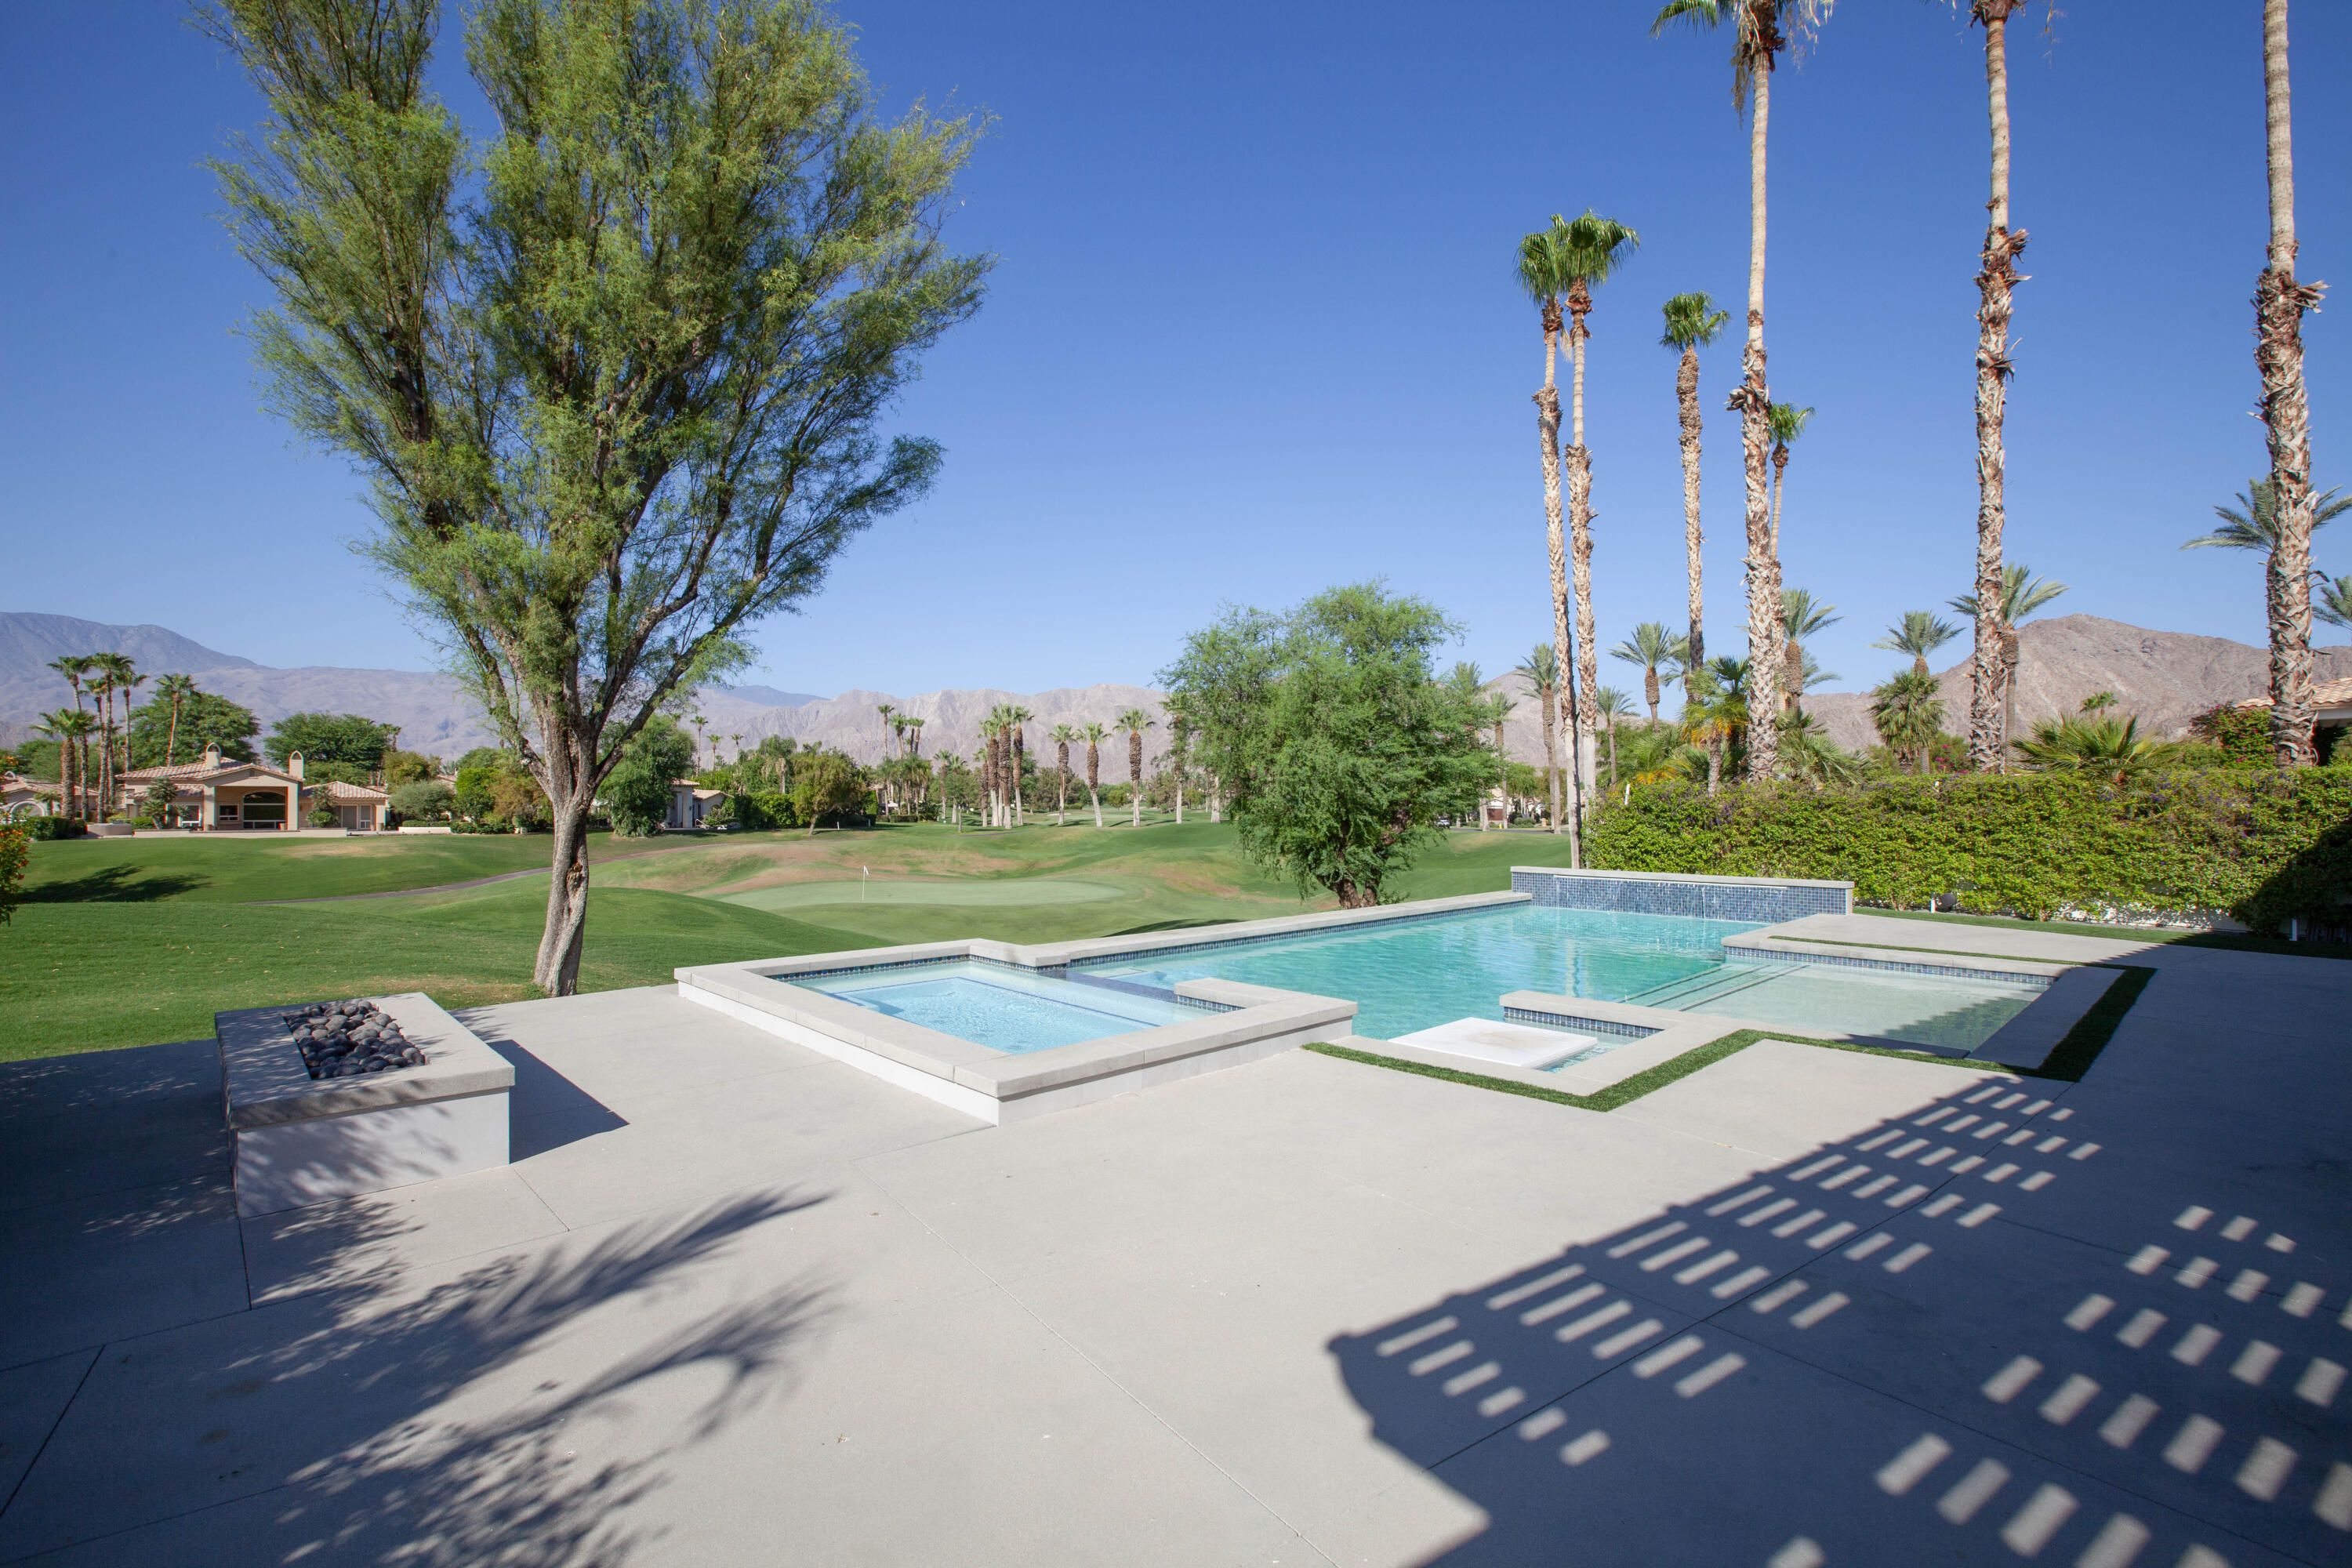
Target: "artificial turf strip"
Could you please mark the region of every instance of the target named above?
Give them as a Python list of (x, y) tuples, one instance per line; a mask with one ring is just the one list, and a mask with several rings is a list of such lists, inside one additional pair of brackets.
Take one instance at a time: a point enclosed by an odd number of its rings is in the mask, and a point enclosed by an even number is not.
[(1863, 1046), (1850, 1042), (1810, 1038), (1773, 1030), (1742, 1029), (1695, 1048), (1588, 1096), (1401, 1058), (1381, 1056), (1328, 1043), (1307, 1043), (1303, 1049), (1347, 1060), (1599, 1112), (1613, 1110), (1740, 1051), (1757, 1041), (1769, 1039), (1824, 1048), (2000, 1073), (2019, 1070), (1999, 1063)]
[(2112, 1039), (2121, 1023), (2157, 973), (2152, 967), (2116, 964), (2097, 966), (2114, 968), (2121, 972), (2096, 1004), (2083, 1015), (2037, 1069), (2015, 1069), (2029, 1077), (2079, 1082)]

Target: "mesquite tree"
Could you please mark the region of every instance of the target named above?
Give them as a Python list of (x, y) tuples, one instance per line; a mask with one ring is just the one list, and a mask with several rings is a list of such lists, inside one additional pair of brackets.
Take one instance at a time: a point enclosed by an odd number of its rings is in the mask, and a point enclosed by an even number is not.
[(878, 433), (879, 421), (927, 345), (977, 308), (988, 260), (947, 252), (937, 229), (976, 127), (916, 113), (882, 122), (843, 29), (801, 0), (479, 0), (467, 34), (467, 62), (496, 120), (496, 133), (477, 145), (424, 81), (440, 9), (436, 0), (218, 0), (207, 21), (270, 107), (264, 134), (217, 167), (236, 239), (278, 295), (250, 328), (278, 407), (306, 437), (347, 455), (370, 477), (379, 529), (364, 548), (391, 574), (551, 803), (554, 872), (534, 979), (550, 994), (575, 991), (587, 904), (586, 816), (628, 739), (703, 679), (740, 664), (745, 628), (813, 594), (848, 536), (922, 492), (941, 459), (934, 443)]

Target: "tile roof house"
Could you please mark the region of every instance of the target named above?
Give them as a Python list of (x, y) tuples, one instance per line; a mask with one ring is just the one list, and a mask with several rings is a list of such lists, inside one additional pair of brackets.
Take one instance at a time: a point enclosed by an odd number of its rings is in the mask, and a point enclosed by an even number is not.
[[(2352, 723), (2352, 678), (2314, 682), (2312, 689), (2312, 703), (2315, 722), (2319, 724)], [(2266, 695), (2242, 700), (2234, 705), (2240, 708), (2266, 710), (2272, 706), (2272, 700)]]
[(180, 793), (166, 810), (170, 824), (200, 831), (287, 831), (305, 827), (309, 813), (323, 805), (338, 812), (342, 829), (374, 832), (383, 826), (389, 798), (383, 790), (331, 781), (306, 784), (303, 754), (293, 752), (283, 769), (264, 762), (243, 763), (224, 759), (217, 745), (208, 746), (202, 762), (128, 771), (121, 776), (126, 791), (136, 796), (156, 781), (169, 780)]
[(22, 816), (52, 816), (61, 809), (58, 803), (59, 788), (55, 782), (34, 779), (11, 771), (0, 771), (0, 819)]
[(692, 779), (677, 779), (673, 782), (671, 803), (665, 819), (665, 827), (673, 831), (702, 828), (709, 813), (730, 796), (728, 791), (699, 786)]

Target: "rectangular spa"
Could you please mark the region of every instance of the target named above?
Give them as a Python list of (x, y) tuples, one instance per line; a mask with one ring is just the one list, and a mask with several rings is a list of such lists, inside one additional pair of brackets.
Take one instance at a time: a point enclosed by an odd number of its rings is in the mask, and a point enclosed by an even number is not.
[(793, 976), (785, 983), (847, 1001), (874, 1011), (1011, 1055), (1035, 1052), (1202, 1018), (1216, 1008), (1119, 988), (1083, 984), (1013, 965), (952, 958), (927, 964)]

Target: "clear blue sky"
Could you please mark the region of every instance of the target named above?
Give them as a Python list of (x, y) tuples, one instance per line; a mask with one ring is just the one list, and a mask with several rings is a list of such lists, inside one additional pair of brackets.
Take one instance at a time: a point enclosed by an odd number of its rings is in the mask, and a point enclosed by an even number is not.
[[(986, 108), (1000, 122), (972, 167), (954, 239), (1002, 257), (988, 307), (939, 352), (898, 416), (950, 453), (933, 496), (856, 542), (810, 612), (764, 627), (765, 682), (816, 692), (1145, 681), (1224, 600), (1283, 605), (1331, 583), (1376, 575), (1437, 602), (1467, 627), (1462, 656), (1507, 669), (1549, 626), (1531, 392), (1540, 380), (1539, 332), (1508, 271), (1521, 233), (1591, 205), (1641, 229), (1641, 254), (1600, 296), (1589, 366), (1601, 640), (1683, 611), (1681, 524), (1671, 356), (1654, 345), (1660, 300), (1698, 288), (1736, 307), (1745, 283), (1745, 143), (1718, 40), (1646, 35), (1654, 3), (1125, 6), (859, 0), (843, 9), (886, 96)], [(204, 159), (261, 112), (242, 80), (167, 0), (12, 6), (0, 55), (0, 434), (8, 608), (163, 625), (261, 662), (426, 668), (432, 656), (345, 541), (367, 526), (342, 464), (295, 447), (264, 413), (236, 325), (261, 291), (224, 240)], [(2056, 609), (2260, 642), (2262, 569), (2255, 558), (2175, 548), (2263, 466), (2248, 304), (2265, 238), (2258, 0), (2074, 5), (2045, 39), (2039, 7), (2012, 26), (2016, 221), (2029, 229), (2011, 421), (2011, 556), (2074, 585)], [(1776, 88), (1768, 329), (1775, 396), (1820, 410), (1790, 469), (1785, 570), (1847, 616), (1815, 646), (1851, 688), (1899, 662), (1865, 646), (1890, 619), (1963, 589), (1973, 556), (1972, 342), (1986, 144), (1979, 36), (1920, 0), (1846, 0), (1816, 48)], [(2346, 482), (2352, 222), (2352, 5), (2297, 0), (2294, 26), (2303, 277), (2339, 280), (2341, 303), (2306, 326), (2320, 482)], [(1738, 356), (1728, 342), (1706, 360), (1708, 622), (1718, 652), (1740, 646), (1738, 421), (1721, 409)], [(2321, 537), (2320, 565), (2352, 572), (2351, 524)]]

